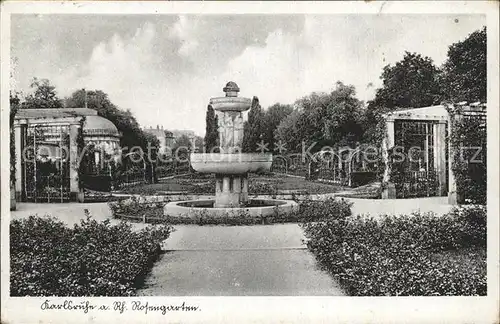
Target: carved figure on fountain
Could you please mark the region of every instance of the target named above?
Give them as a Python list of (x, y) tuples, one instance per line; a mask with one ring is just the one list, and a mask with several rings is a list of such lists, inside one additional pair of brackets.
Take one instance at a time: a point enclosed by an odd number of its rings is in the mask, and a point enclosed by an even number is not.
[(210, 99), (210, 104), (217, 113), (220, 145), (220, 152), (223, 154), (215, 155), (209, 155), (191, 154), (191, 164), (194, 169), (199, 172), (211, 172), (216, 173), (216, 182), (214, 206), (224, 208), (245, 206), (248, 200), (248, 172), (254, 172), (264, 170), (269, 170), (272, 163), (272, 155), (268, 154), (246, 153), (241, 153), (243, 141), (244, 127), (243, 112), (249, 110), (252, 102), (251, 98), (242, 98), (238, 97), (239, 88), (235, 82), (228, 82), (223, 89), (225, 93), (225, 97), (216, 97)]

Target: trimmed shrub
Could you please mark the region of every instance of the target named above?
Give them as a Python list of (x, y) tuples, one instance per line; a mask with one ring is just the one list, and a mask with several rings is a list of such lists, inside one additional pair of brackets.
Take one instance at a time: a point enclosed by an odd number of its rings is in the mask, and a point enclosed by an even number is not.
[(163, 206), (168, 202), (167, 198), (162, 201), (149, 201), (143, 197), (133, 196), (127, 199), (108, 202), (108, 205), (110, 208), (114, 217), (118, 217), (120, 215), (135, 215), (142, 218), (143, 216), (150, 217), (157, 217), (163, 215)]
[(316, 222), (309, 222), (302, 224), (307, 240), (307, 245), (323, 268), (333, 274), (351, 295), (386, 296), (467, 295), (486, 295), (486, 260), (481, 261), (475, 266), (465, 270), (459, 262), (444, 262), (435, 257), (438, 253), (446, 253), (465, 250), (465, 246), (484, 249), (486, 241), (486, 209), (481, 206), (460, 209), (455, 209), (443, 217), (439, 217), (433, 214), (415, 214), (404, 216), (385, 216), (380, 219), (362, 216), (343, 218), (331, 217), (324, 221)]
[(170, 235), (172, 228), (168, 226), (149, 228), (134, 232), (129, 225), (123, 222), (117, 225), (110, 225), (109, 221), (97, 222), (87, 213), (87, 219), (71, 228), (54, 218), (44, 218), (32, 216), (26, 219), (10, 221), (10, 254), (11, 262), (10, 285), (11, 296), (122, 296), (133, 295), (137, 286), (160, 254), (160, 243)]
[(248, 191), (252, 194), (260, 194), (275, 195), (279, 192), (278, 191), (276, 184), (269, 181), (261, 181), (251, 180), (249, 183)]
[(273, 215), (262, 217), (251, 217), (243, 211), (238, 214), (227, 213), (226, 215), (219, 215), (215, 217), (202, 212), (194, 218), (182, 217), (166, 217), (166, 222), (170, 224), (186, 224), (209, 225), (249, 225), (264, 224), (287, 223), (300, 223), (306, 221), (315, 221), (327, 218), (338, 218), (342, 219), (351, 215), (350, 205), (352, 204), (343, 199), (332, 199), (324, 201), (315, 201), (307, 200), (299, 203), (299, 209), (297, 212), (285, 213), (279, 213), (277, 209)]
[(339, 199), (335, 198), (328, 198), (322, 201), (307, 199), (299, 203), (299, 214), (297, 218), (303, 222), (308, 222), (325, 220), (338, 219), (344, 219), (352, 215), (351, 209), (352, 203), (342, 198)]
[(344, 199), (329, 198), (323, 201), (314, 201), (309, 199), (299, 202), (299, 208), (297, 212), (285, 213), (279, 213), (278, 210), (272, 215), (264, 217), (251, 217), (243, 211), (239, 214), (235, 214), (228, 211), (226, 215), (211, 216), (207, 213), (202, 212), (196, 217), (173, 217), (164, 215), (164, 206), (167, 201), (149, 201), (142, 197), (132, 197), (128, 199), (108, 203), (115, 218), (121, 218), (129, 220), (142, 221), (144, 216), (148, 222), (171, 224), (223, 225), (249, 225), (262, 224), (285, 223), (296, 223), (308, 221), (315, 221), (333, 218), (345, 218), (351, 216), (351, 203)]

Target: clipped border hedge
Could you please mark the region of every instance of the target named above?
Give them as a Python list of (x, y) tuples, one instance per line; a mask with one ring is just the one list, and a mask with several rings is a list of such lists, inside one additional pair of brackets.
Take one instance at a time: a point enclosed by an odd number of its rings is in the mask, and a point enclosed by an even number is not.
[(131, 225), (124, 222), (112, 226), (109, 221), (98, 222), (90, 217), (87, 212), (87, 219), (71, 228), (54, 218), (31, 216), (26, 219), (10, 221), (10, 258), (11, 262), (10, 285), (10, 296), (132, 296), (161, 253), (160, 243), (168, 237), (174, 228), (169, 226), (151, 227), (138, 231), (132, 230)]
[(385, 216), (377, 218), (363, 216), (349, 217), (331, 217), (324, 221), (303, 223), (302, 227), (308, 240), (307, 245), (318, 261), (321, 267), (329, 272), (337, 279), (350, 295), (361, 296), (381, 296), (486, 295), (486, 260), (466, 270), (459, 264), (437, 260), (436, 254), (447, 252), (457, 252), (472, 248), (486, 250), (486, 208), (482, 206), (472, 206), (465, 208), (455, 208), (448, 214), (441, 217), (431, 213), (394, 216)]
[(261, 217), (251, 217), (243, 212), (237, 215), (233, 215), (228, 212), (227, 215), (214, 217), (207, 214), (201, 214), (197, 217), (179, 217), (165, 216), (163, 207), (167, 201), (149, 201), (143, 198), (133, 197), (130, 199), (112, 202), (108, 203), (115, 218), (137, 222), (173, 224), (219, 225), (253, 225), (283, 223), (299, 223), (327, 218), (331, 215), (341, 215), (346, 217), (351, 215), (351, 203), (344, 199), (329, 198), (321, 201), (307, 199), (299, 202), (299, 208), (298, 212), (282, 213), (271, 216)]

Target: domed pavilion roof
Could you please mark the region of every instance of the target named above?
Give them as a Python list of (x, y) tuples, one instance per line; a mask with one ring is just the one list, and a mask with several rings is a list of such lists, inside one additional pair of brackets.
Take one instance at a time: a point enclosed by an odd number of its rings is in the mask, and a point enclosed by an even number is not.
[(85, 121), (83, 127), (83, 133), (89, 135), (117, 136), (121, 136), (120, 135), (119, 131), (113, 123), (107, 119), (103, 117), (95, 115), (85, 116)]

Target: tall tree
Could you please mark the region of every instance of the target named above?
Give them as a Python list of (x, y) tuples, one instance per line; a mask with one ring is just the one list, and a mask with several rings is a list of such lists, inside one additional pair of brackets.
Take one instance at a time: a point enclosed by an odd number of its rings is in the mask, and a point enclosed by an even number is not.
[(481, 101), (486, 103), (487, 95), (487, 40), (486, 27), (471, 33), (465, 40), (453, 44), (448, 48), (447, 59), (443, 66), (443, 74), (442, 79), (444, 87), (444, 99), (450, 100), (456, 102), (466, 101), (471, 102)]
[[(325, 122), (324, 116), (325, 117), (330, 98), (328, 93), (322, 92), (314, 92), (309, 95), (301, 98), (295, 101), (294, 106), (301, 114), (296, 115), (286, 122), (287, 126), (296, 128), (296, 137), (286, 140), (287, 147), (294, 151), (298, 151), (304, 145), (308, 146), (319, 141), (322, 141)], [(284, 137), (277, 140), (285, 141)], [(290, 123), (294, 120), (294, 124)], [(291, 131), (293, 134), (295, 131)]]
[(186, 160), (189, 153), (194, 148), (193, 145), (192, 139), (189, 135), (184, 134), (175, 139), (174, 147), (173, 151), (174, 157), (180, 160)]
[(275, 140), (285, 143), (288, 151), (293, 152), (299, 152), (304, 146), (309, 152), (313, 153), (325, 146), (333, 147), (347, 145), (354, 145), (363, 137), (363, 119), (364, 113), (362, 102), (357, 99), (354, 86), (350, 85), (346, 85), (341, 82), (337, 82), (335, 88), (329, 93), (313, 93), (298, 100), (294, 104), (295, 108), (278, 126), (275, 131)]
[(140, 147), (146, 154), (148, 149), (149, 142), (152, 147), (159, 147), (159, 142), (156, 137), (143, 131), (130, 110), (122, 110), (112, 103), (106, 93), (100, 90), (86, 91), (82, 89), (76, 91), (68, 98), (65, 100), (67, 108), (79, 108), (84, 107), (86, 102), (87, 108), (96, 109), (99, 115), (111, 121), (122, 134), (120, 144), (125, 154), (134, 147)]
[(414, 108), (423, 107), (439, 103), (441, 96), (441, 89), (438, 80), (439, 71), (433, 62), (431, 58), (422, 56), (416, 53), (405, 52), (403, 60), (396, 63), (394, 66), (388, 65), (384, 67), (381, 77), (383, 81), (383, 87), (377, 90), (372, 105), (383, 106), (389, 110), (393, 110), (399, 108)]
[(257, 145), (263, 138), (263, 119), (264, 114), (260, 105), (259, 100), (256, 96), (254, 96), (252, 102), (250, 111), (248, 115), (248, 120), (244, 124), (244, 132), (242, 152), (253, 152), (257, 149)]
[(325, 116), (323, 117), (324, 123), (324, 128), (322, 136), (322, 144), (332, 146), (355, 145), (356, 142), (360, 141), (363, 135), (363, 125), (362, 127), (364, 113), (361, 101), (356, 98), (356, 94), (355, 87), (351, 85), (346, 85), (339, 81), (336, 83), (336, 87), (330, 94), (329, 102), (327, 107)]
[(212, 106), (208, 104), (206, 115), (206, 131), (204, 140), (205, 142), (205, 148), (206, 152), (211, 152), (216, 150), (219, 145), (218, 141), (219, 141), (218, 123), (218, 119)]
[(23, 104), (23, 108), (62, 108), (63, 104), (62, 100), (58, 98), (56, 93), (55, 86), (51, 85), (49, 80), (45, 79), (41, 79), (33, 78), (32, 82), (30, 86), (34, 91), (34, 92), (26, 96), (25, 100)]
[(270, 143), (268, 147), (272, 150), (276, 151), (275, 141), (274, 134), (279, 124), (289, 115), (293, 112), (293, 107), (290, 105), (285, 105), (277, 103), (267, 109), (264, 114), (264, 123), (263, 128), (264, 134), (263, 139), (266, 143)]
[(274, 135), (275, 141), (281, 142), (285, 144), (288, 152), (292, 152), (295, 153), (300, 151), (301, 147), (301, 143), (303, 136), (299, 128), (300, 123), (304, 118), (304, 112), (294, 108), (293, 112), (283, 119), (275, 130)]
[(378, 143), (381, 139), (380, 133), (381, 133), (382, 114), (402, 108), (416, 108), (439, 104), (442, 99), (442, 88), (439, 82), (439, 70), (434, 64), (431, 58), (422, 56), (416, 53), (405, 52), (404, 58), (395, 64), (385, 66), (380, 77), (383, 81), (383, 86), (377, 90), (373, 100), (368, 102), (368, 106), (365, 115), (365, 128), (367, 132), (364, 138), (369, 142)]

